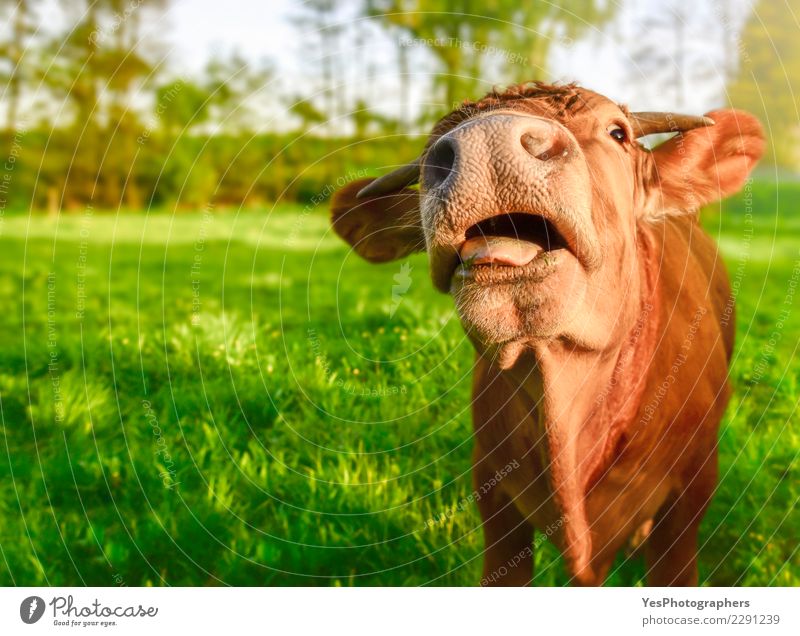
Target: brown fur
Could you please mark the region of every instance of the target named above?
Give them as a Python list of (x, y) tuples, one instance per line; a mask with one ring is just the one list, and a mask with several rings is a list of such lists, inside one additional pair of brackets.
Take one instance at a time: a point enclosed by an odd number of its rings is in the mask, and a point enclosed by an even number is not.
[[(733, 321), (723, 322), (723, 312), (729, 293), (726, 274), (713, 245), (691, 217), (665, 219), (643, 228), (641, 240), (652, 243), (642, 264), (642, 277), (655, 276), (650, 291), (643, 295), (641, 321), (628, 341), (632, 350), (620, 352), (613, 366), (618, 376), (586, 421), (575, 423), (573, 432), (580, 459), (572, 469), (578, 473), (579, 498), (564, 502), (553, 496), (551, 484), (541, 478), (552, 465), (552, 439), (544, 425), (549, 415), (564, 406), (557, 395), (549, 402), (549, 387), (544, 386), (542, 404), (534, 404), (520, 391), (518, 382), (477, 356), (474, 386), (475, 466), (490, 473), (516, 459), (524, 468), (502, 482), (494, 497), (482, 505), (487, 535), (499, 538), (487, 546), (484, 576), (503, 571), (502, 565), (528, 543), (501, 540), (519, 525), (540, 529), (555, 528), (555, 540), (564, 554), (575, 583), (601, 584), (617, 552), (644, 523), (655, 520), (644, 550), (648, 559), (648, 582), (653, 585), (696, 584), (696, 532), (716, 483), (716, 430), (728, 399), (727, 367), (733, 340)], [(699, 316), (697, 330), (665, 396), (659, 399), (660, 387), (679, 357), (695, 316)], [(530, 580), (533, 573), (529, 563), (515, 569), (506, 584)], [(686, 264), (700, 274), (681, 281)], [(592, 377), (583, 377), (580, 384), (592, 385)]]
[[(485, 538), (484, 584), (525, 584), (532, 578), (532, 530), (544, 531), (559, 547), (576, 584), (602, 584), (617, 552), (631, 539), (644, 545), (650, 585), (696, 585), (697, 529), (716, 485), (716, 433), (729, 396), (727, 378), (735, 331), (727, 276), (714, 245), (696, 221), (698, 207), (737, 191), (764, 149), (761, 127), (752, 115), (730, 110), (709, 113), (716, 125), (679, 135), (650, 152), (634, 141), (612, 142), (606, 134), (609, 123), (630, 129), (626, 109), (575, 85), (553, 86), (537, 83), (492, 93), (449, 114), (434, 127), (424, 154), (443, 136), (469, 159), (433, 197), (424, 181), (417, 196), (412, 189), (364, 201), (354, 198), (363, 183), (347, 187), (334, 198), (333, 226), (365, 259), (387, 260), (427, 246), (435, 285), (447, 291), (456, 254), (467, 227), (501, 212), (547, 214), (566, 231), (575, 229), (574, 245), (559, 255), (550, 277), (506, 283), (502, 277), (467, 281), (449, 288), (477, 351), (473, 386), (474, 478), (479, 486), (511, 462), (520, 465), (479, 501)], [(514, 145), (528, 122), (560, 140), (569, 151), (543, 168)], [(502, 146), (509, 130), (511, 146)]]

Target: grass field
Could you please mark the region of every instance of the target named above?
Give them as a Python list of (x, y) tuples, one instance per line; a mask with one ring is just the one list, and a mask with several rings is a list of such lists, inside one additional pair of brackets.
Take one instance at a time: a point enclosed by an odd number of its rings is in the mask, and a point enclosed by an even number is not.
[[(324, 210), (282, 206), (272, 211), (238, 213), (209, 210), (180, 215), (79, 213), (59, 218), (7, 216), (0, 225), (3, 344), (0, 348), (0, 479), (0, 584), (35, 585), (472, 585), (478, 582), (482, 541), (475, 504), (460, 505), (470, 494), (471, 425), (468, 407), (472, 356), (448, 297), (433, 292), (423, 256), (375, 268), (357, 260), (328, 232)], [(800, 585), (798, 431), (800, 300), (796, 296), (800, 267), (800, 185), (759, 185), (703, 215), (705, 226), (722, 244), (738, 301), (738, 341), (732, 378), (736, 391), (721, 432), (721, 484), (702, 528), (701, 579), (711, 585)], [(559, 586), (567, 581), (555, 550), (545, 541), (537, 556), (537, 583)], [(641, 560), (620, 558), (608, 584), (641, 584), (645, 568)]]

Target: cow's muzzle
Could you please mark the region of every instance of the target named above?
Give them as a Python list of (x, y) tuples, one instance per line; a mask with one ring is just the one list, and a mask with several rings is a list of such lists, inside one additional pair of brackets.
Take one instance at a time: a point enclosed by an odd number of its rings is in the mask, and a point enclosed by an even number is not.
[[(530, 115), (504, 111), (483, 115), (467, 121), (437, 139), (426, 154), (422, 167), (422, 214), (434, 282), (439, 289), (447, 291), (457, 268), (486, 267), (501, 277), (509, 278), (508, 267), (541, 272), (541, 267), (534, 267), (536, 260), (557, 249), (566, 250), (587, 269), (599, 265), (600, 253), (591, 219), (591, 195), (588, 171), (583, 153), (573, 135), (558, 122)], [(491, 280), (484, 271), (481, 279)]]

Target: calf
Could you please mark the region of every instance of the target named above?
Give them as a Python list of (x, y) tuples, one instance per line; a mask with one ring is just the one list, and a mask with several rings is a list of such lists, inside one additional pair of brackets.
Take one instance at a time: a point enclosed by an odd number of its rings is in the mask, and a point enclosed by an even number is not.
[[(717, 475), (717, 431), (729, 397), (728, 370), (734, 339), (733, 301), (724, 268), (714, 244), (697, 223), (698, 208), (738, 191), (763, 151), (763, 134), (757, 119), (742, 111), (720, 110), (701, 118), (667, 113), (633, 113), (598, 94), (577, 86), (534, 83), (494, 92), (447, 115), (435, 127), (419, 159), (381, 178), (353, 183), (334, 196), (332, 226), (364, 259), (380, 263), (426, 249), (434, 287), (453, 296), (461, 321), (476, 350), (472, 406), (475, 437), (473, 475), (478, 486), (511, 462), (518, 466), (479, 501), (485, 542), (483, 583), (518, 585), (532, 580), (532, 530), (545, 531), (561, 550), (572, 580), (582, 585), (601, 585), (618, 551), (632, 539), (644, 543), (649, 585), (696, 585), (697, 530), (715, 487)], [(650, 151), (636, 141), (647, 134), (669, 131), (679, 133)]]

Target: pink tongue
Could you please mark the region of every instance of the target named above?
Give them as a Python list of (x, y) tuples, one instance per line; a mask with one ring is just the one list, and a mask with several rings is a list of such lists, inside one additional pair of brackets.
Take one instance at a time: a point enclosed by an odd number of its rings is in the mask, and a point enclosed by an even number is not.
[(487, 236), (482, 236), (469, 239), (461, 246), (460, 257), (463, 262), (470, 264), (496, 264), (508, 266), (522, 266), (527, 264), (535, 258), (543, 249), (540, 245), (530, 242), (507, 237)]

